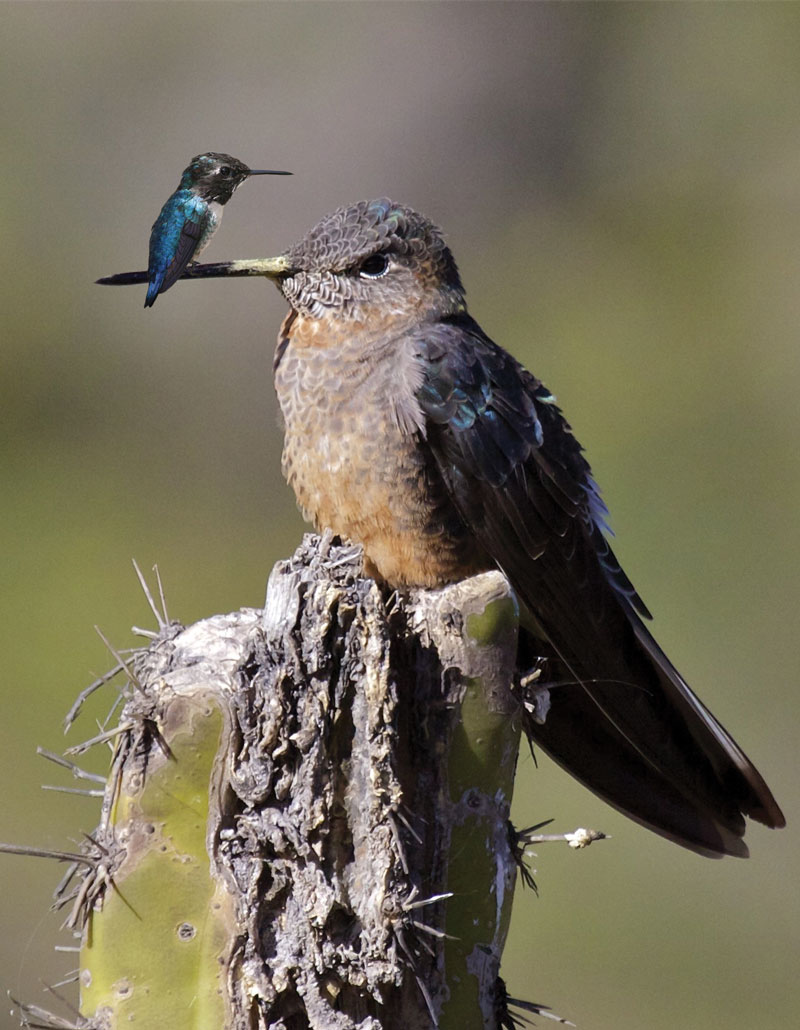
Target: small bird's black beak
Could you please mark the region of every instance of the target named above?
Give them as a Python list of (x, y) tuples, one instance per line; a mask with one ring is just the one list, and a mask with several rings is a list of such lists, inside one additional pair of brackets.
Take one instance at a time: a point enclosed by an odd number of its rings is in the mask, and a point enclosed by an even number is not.
[(248, 174), (249, 176), (258, 175), (292, 175), (293, 173), (288, 171), (274, 170), (250, 170)]

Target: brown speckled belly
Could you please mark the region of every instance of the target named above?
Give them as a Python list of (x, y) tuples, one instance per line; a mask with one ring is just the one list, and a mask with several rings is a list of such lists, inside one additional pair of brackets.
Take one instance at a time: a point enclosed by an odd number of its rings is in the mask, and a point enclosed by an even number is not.
[(320, 530), (328, 528), (363, 545), (369, 573), (376, 574), (392, 586), (439, 586), (494, 566), (492, 561), (481, 551), (453, 507), (436, 468), (418, 434), (400, 427), (393, 404), (392, 391), (397, 386), (385, 362), (373, 365), (362, 356), (349, 362), (340, 350), (288, 344), (275, 369), (275, 385), (286, 428), (282, 468), (303, 513)]

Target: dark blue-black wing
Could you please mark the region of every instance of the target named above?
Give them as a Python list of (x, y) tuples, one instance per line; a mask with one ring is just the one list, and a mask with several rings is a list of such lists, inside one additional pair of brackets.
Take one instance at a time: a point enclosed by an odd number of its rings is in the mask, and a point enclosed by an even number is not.
[(462, 520), (506, 574), (533, 620), (536, 653), (548, 655), (551, 707), (543, 724), (529, 723), (530, 735), (570, 772), (620, 810), (662, 834), (702, 853), (745, 855), (743, 812), (772, 826), (783, 825), (783, 816), (762, 778), (730, 736), (699, 701), (662, 652), (642, 622), (648, 612), (618, 564), (604, 534), (607, 513), (579, 444), (547, 389), (465, 315), (427, 328), (414, 343), (423, 378), (416, 395), (426, 420), (425, 441)]
[(202, 234), (202, 226), (197, 222), (187, 219), (184, 223), (181, 230), (173, 259), (165, 269), (160, 289), (162, 293), (169, 289), (181, 276), (193, 258), (199, 244)]

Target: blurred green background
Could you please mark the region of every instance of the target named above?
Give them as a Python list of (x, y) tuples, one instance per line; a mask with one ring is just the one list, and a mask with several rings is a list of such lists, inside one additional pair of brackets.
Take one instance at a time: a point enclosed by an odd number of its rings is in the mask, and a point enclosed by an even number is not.
[[(512, 994), (547, 1004), (588, 1030), (784, 1027), (796, 1025), (800, 913), (797, 763), (799, 404), (800, 10), (797, 5), (65, 3), (0, 6), (0, 124), (3, 152), (0, 396), (2, 712), (0, 838), (61, 849), (94, 826), (97, 803), (40, 791), (60, 776), (33, 753), (36, 744), (62, 749), (61, 719), (78, 689), (111, 661), (91, 626), (127, 647), (131, 624), (152, 624), (129, 562), (162, 568), (171, 613), (185, 621), (261, 602), (270, 566), (293, 550), (304, 528), (279, 469), (280, 439), (270, 373), (273, 342), (285, 307), (274, 288), (257, 281), (182, 283), (144, 312), (144, 288), (108, 289), (92, 285), (99, 275), (144, 267), (150, 225), (192, 154), (209, 149), (228, 151), (254, 166), (292, 169), (295, 177), (247, 183), (231, 204), (208, 260), (277, 254), (334, 206), (384, 194), (419, 208), (446, 228), (479, 322), (556, 391), (604, 486), (623, 563), (656, 617), (656, 635), (688, 679), (761, 767), (791, 822), (781, 834), (751, 827), (751, 861), (704, 861), (626, 822), (543, 758), (538, 769), (521, 757), (515, 819), (522, 825), (552, 816), (561, 830), (589, 824), (614, 836), (583, 854), (544, 845), (536, 862), (541, 897), (520, 891), (503, 969)], [(0, 986), (27, 1000), (54, 1005), (41, 991), (75, 962), (52, 951), (59, 919), (45, 914), (59, 868), (3, 855)], [(86, 717), (69, 740), (92, 734)]]

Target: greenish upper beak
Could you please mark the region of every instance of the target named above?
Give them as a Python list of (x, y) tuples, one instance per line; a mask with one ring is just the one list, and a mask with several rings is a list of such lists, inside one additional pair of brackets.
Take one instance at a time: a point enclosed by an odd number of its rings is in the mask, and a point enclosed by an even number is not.
[(277, 257), (257, 259), (245, 259), (204, 266), (197, 266), (195, 271), (199, 272), (204, 267), (210, 270), (204, 274), (210, 276), (264, 276), (275, 279), (285, 276), (292, 269), (285, 254)]

